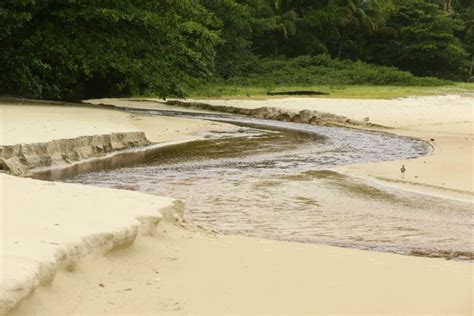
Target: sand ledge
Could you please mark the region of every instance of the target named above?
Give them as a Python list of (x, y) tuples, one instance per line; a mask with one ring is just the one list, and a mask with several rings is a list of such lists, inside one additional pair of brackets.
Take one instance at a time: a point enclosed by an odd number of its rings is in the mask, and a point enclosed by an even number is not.
[(111, 153), (129, 149), (142, 147), (151, 144), (148, 140), (143, 132), (126, 132), (122, 133), (115, 133), (103, 135), (83, 136), (71, 139), (63, 139), (40, 143), (24, 144), (0, 146), (0, 171), (4, 171), (17, 176), (30, 176), (38, 168), (53, 168), (64, 167), (87, 159), (103, 157)]
[[(115, 248), (132, 243), (138, 235), (151, 236), (155, 234), (156, 226), (163, 220), (174, 222), (181, 222), (184, 206), (179, 200), (151, 196), (137, 192), (91, 187), (81, 185), (52, 183), (4, 175), (0, 175), (0, 189), (3, 195), (2, 206), (2, 220), (9, 224), (2, 228), (0, 295), (0, 314), (5, 314), (31, 293), (37, 287), (51, 282), (59, 269), (74, 269), (81, 258), (89, 254), (104, 254)], [(109, 201), (120, 199), (120, 205), (108, 206)], [(24, 192), (29, 192), (29, 199), (20, 199)], [(42, 205), (33, 211), (31, 205)], [(4, 212), (12, 208), (15, 212)], [(41, 191), (40, 195), (31, 193)], [(87, 196), (88, 200), (81, 197)]]
[[(333, 114), (329, 112), (324, 112), (306, 109), (298, 111), (276, 107), (271, 107), (267, 106), (253, 109), (242, 108), (237, 106), (219, 105), (192, 101), (170, 100), (162, 103), (166, 105), (214, 111), (250, 116), (252, 117), (272, 120), (293, 122), (324, 126), (366, 127), (373, 128), (373, 127), (386, 128), (386, 127), (366, 121), (361, 121), (349, 118), (345, 116)], [(149, 102), (157, 102), (152, 100), (145, 100)]]

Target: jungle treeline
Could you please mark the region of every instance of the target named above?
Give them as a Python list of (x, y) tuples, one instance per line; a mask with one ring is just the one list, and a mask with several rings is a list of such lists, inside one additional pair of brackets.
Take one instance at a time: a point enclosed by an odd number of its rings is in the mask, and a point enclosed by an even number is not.
[(264, 80), (275, 80), (301, 83), (414, 84), (436, 85), (447, 81), (471, 81), (473, 76), (474, 50), (474, 0), (1, 0), (0, 5), (0, 94), (45, 99), (74, 99), (135, 95), (184, 96), (188, 87), (214, 81), (243, 82), (250, 84)]

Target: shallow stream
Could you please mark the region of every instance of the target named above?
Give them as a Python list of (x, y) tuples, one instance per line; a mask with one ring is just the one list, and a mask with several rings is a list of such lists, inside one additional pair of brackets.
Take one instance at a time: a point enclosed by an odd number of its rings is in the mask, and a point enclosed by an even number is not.
[(472, 204), (407, 192), (383, 186), (328, 170), (333, 167), (346, 164), (415, 158), (429, 153), (430, 147), (422, 141), (393, 135), (342, 128), (323, 127), (304, 124), (255, 119), (239, 116), (153, 111), (144, 111), (148, 114), (182, 116), (229, 122), (240, 125), (245, 136), (199, 141), (163, 148), (138, 163), (124, 167), (79, 174), (63, 181), (134, 190), (181, 199), (186, 203), (186, 221), (226, 234), (238, 234), (272, 239), (323, 244), (406, 254), (462, 260), (473, 260), (472, 239), (473, 224), (472, 215)]

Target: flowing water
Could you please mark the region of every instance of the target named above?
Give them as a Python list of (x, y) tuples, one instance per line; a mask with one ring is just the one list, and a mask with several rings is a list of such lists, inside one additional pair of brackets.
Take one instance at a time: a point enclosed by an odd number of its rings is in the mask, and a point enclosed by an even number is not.
[[(168, 147), (149, 155), (142, 161), (126, 167), (80, 174), (63, 181), (126, 189), (183, 199), (186, 205), (185, 218), (192, 223), (227, 234), (239, 234), (281, 240), (304, 242), (460, 260), (474, 260), (472, 236), (473, 229), (472, 204), (397, 190), (328, 170), (332, 167), (354, 163), (414, 158), (429, 153), (430, 147), (422, 141), (386, 134), (342, 128), (321, 127), (303, 124), (254, 119), (238, 116), (224, 116), (205, 114), (192, 114), (198, 118), (230, 122), (244, 126), (245, 137), (200, 141)], [(192, 115), (176, 112), (148, 111), (146, 113), (187, 116)]]

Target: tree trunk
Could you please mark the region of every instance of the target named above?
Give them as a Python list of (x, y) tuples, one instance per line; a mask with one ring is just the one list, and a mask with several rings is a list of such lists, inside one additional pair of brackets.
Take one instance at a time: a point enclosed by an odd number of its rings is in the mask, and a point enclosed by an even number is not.
[(469, 71), (470, 76), (473, 76), (474, 64), (474, 54), (473, 55), (472, 53), (471, 58), (470, 73)]
[(452, 2), (454, 1), (450, 0), (446, 0), (444, 6), (444, 11), (448, 13), (452, 13)]
[(341, 41), (339, 46), (337, 59), (340, 59), (342, 52), (343, 41), (342, 43)]

